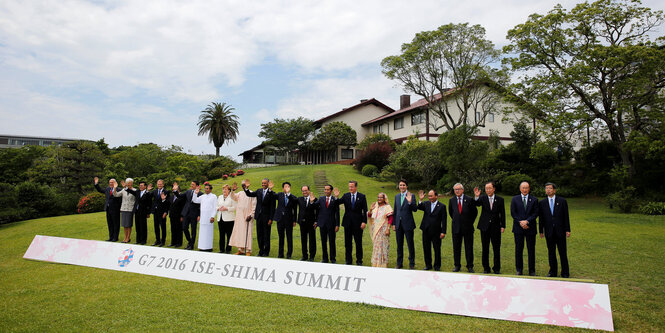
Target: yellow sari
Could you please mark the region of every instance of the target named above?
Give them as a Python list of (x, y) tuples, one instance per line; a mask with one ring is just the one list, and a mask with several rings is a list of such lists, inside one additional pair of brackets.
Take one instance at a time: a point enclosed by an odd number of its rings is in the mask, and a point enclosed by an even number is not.
[(370, 212), (370, 216), (368, 220), (370, 228), (370, 232), (372, 236), (373, 248), (371, 263), (373, 267), (387, 267), (388, 263), (389, 243), (389, 235), (386, 235), (386, 231), (390, 228), (387, 215), (393, 212), (392, 208), (389, 204), (379, 205), (377, 204)]

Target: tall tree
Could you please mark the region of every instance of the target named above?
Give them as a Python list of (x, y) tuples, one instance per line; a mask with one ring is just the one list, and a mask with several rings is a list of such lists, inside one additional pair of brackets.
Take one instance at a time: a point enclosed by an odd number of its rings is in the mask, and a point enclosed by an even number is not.
[(355, 130), (345, 123), (340, 121), (337, 121), (324, 125), (321, 129), (313, 138), (309, 144), (313, 149), (327, 152), (328, 159), (334, 159), (336, 156), (338, 146), (345, 146), (349, 147), (357, 144), (357, 134)]
[[(428, 107), (437, 117), (430, 117), (430, 125), (436, 130), (445, 126), (449, 131), (464, 125), (471, 131), (479, 125), (484, 124), (487, 113), (498, 113), (502, 95), (495, 90), (497, 81), (503, 83), (505, 79), (501, 72), (491, 68), (490, 64), (498, 62), (500, 54), (491, 41), (485, 39), (485, 29), (481, 26), (465, 23), (443, 25), (436, 30), (417, 33), (411, 43), (402, 44), (401, 54), (384, 58), (381, 63), (383, 73), (389, 78), (400, 82), (406, 90), (422, 97), (427, 101)], [(455, 101), (448, 102), (449, 97)], [(480, 113), (480, 117), (476, 117), (476, 113)]]
[(310, 137), (314, 130), (314, 126), (313, 121), (302, 117), (300, 117), (293, 119), (281, 119), (277, 118), (272, 122), (261, 124), (261, 130), (258, 136), (266, 139), (263, 143), (276, 147), (276, 149), (282, 152), (289, 152), (304, 146), (308, 138)]
[(213, 143), (216, 149), (216, 156), (220, 156), (220, 147), (229, 141), (235, 142), (237, 138), (239, 124), (237, 120), (237, 115), (233, 114), (234, 109), (232, 106), (225, 103), (219, 103), (213, 102), (200, 113), (198, 124), (199, 130), (197, 134), (201, 136), (207, 133), (209, 141)]
[(540, 120), (551, 127), (553, 133), (564, 131), (573, 132), (591, 126), (600, 125), (608, 135), (620, 153), (623, 165), (634, 173), (633, 160), (630, 151), (624, 147), (633, 132), (647, 131), (662, 120), (665, 79), (665, 50), (662, 37), (652, 40), (653, 30), (663, 22), (663, 12), (642, 7), (638, 0), (601, 0), (591, 3), (586, 2), (579, 4), (569, 11), (558, 5), (545, 15), (532, 14), (526, 22), (508, 31), (507, 37), (512, 43), (503, 50), (512, 55), (506, 59), (511, 68), (521, 73), (520, 81), (513, 87), (521, 99), (529, 102), (542, 112)]

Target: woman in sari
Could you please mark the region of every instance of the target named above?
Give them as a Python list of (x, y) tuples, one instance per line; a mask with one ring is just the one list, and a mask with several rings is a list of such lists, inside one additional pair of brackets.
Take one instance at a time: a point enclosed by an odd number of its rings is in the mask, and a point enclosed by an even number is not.
[[(229, 243), (230, 246), (234, 246), (238, 248), (237, 255), (244, 255), (251, 256), (252, 246), (253, 224), (253, 216), (257, 202), (257, 198), (253, 197), (248, 197), (243, 190), (236, 193), (232, 192), (237, 189), (237, 185), (234, 182), (231, 194), (230, 195), (233, 200), (237, 201), (235, 219)], [(246, 179), (241, 182), (246, 188), (249, 187), (249, 180)]]
[(390, 238), (390, 229), (393, 219), (393, 210), (389, 203), (385, 193), (379, 193), (377, 197), (377, 202), (373, 203), (368, 213), (368, 220), (370, 232), (373, 244), (371, 263), (373, 267), (387, 267), (388, 263), (388, 258)]

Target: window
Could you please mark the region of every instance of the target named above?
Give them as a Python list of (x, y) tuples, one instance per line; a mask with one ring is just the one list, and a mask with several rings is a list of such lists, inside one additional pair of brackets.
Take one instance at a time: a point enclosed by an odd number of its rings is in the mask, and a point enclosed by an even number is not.
[(479, 123), (481, 120), (482, 119), (481, 114), (480, 112), (475, 112), (475, 119), (476, 123)]
[(411, 116), (411, 125), (415, 125), (419, 124), (424, 123), (425, 119), (425, 117), (423, 112), (416, 112), (418, 113), (413, 113)]
[(383, 133), (383, 124), (379, 124), (381, 125), (374, 125), (373, 128), (373, 133)]
[(353, 159), (354, 157), (354, 153), (353, 149), (342, 149), (341, 152), (341, 159)]
[(488, 112), (487, 117), (488, 122), (493, 123), (494, 121), (494, 115), (493, 113), (489, 113)]
[(402, 129), (404, 126), (404, 118), (402, 117), (398, 118), (397, 117), (394, 121), (394, 128), (395, 130)]

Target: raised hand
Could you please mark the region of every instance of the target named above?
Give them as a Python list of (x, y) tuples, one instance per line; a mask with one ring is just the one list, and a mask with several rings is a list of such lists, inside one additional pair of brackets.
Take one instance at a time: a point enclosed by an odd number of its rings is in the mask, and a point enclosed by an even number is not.
[(339, 189), (338, 188), (334, 188), (333, 191), (335, 197), (339, 197), (340, 193)]
[(481, 190), (477, 187), (474, 188), (474, 193), (476, 197), (479, 197), (481, 193)]
[(238, 187), (237, 184), (237, 182), (234, 182), (232, 185), (232, 191), (236, 191)]
[(173, 191), (179, 191), (179, 186), (177, 182), (174, 182), (172, 188)]
[(197, 187), (196, 185), (195, 192), (197, 195), (200, 191), (201, 186), (199, 184)]
[(375, 202), (373, 203), (372, 204), (370, 208), (370, 212), (372, 209), (373, 211), (376, 206), (378, 204)]
[(269, 181), (268, 185), (268, 189), (272, 190), (274, 186), (274, 185), (273, 181)]
[(147, 187), (147, 191), (151, 191), (153, 189), (153, 185), (151, 184), (150, 183)]
[(412, 200), (412, 197), (410, 192), (408, 190), (405, 195), (406, 197), (407, 202), (410, 204)]
[(310, 202), (313, 202), (315, 199), (314, 193), (312, 192), (310, 192), (309, 198)]
[(422, 202), (423, 198), (424, 200), (425, 194), (423, 190), (419, 190), (418, 195), (419, 193), (419, 198)]
[(123, 187), (125, 187), (125, 182), (121, 180), (121, 187), (125, 188)]

